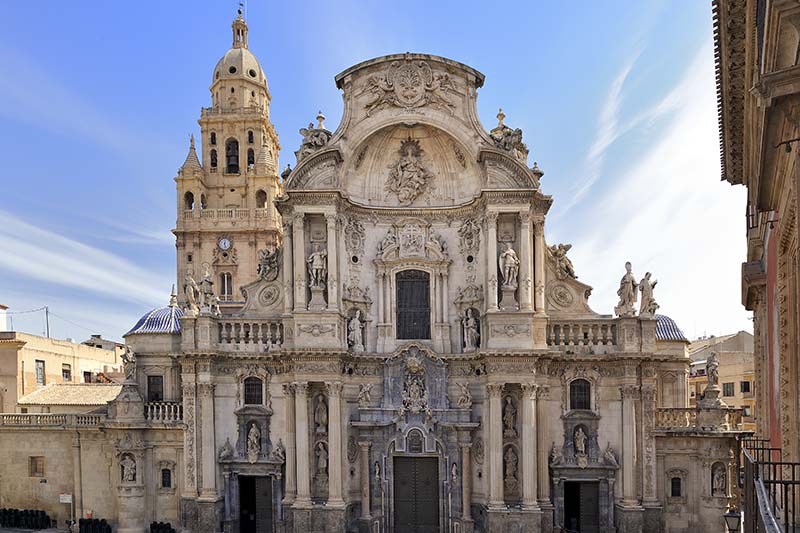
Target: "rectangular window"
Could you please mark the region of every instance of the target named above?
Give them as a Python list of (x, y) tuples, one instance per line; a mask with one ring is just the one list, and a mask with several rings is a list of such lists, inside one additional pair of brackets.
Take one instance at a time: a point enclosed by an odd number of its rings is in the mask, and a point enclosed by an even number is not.
[(29, 456), (29, 473), (30, 477), (44, 477), (45, 473), (44, 468), (44, 456)]
[(161, 488), (171, 488), (171, 470), (167, 468), (161, 470)]
[(723, 396), (727, 397), (731, 397), (734, 396), (734, 384), (735, 383), (732, 382), (728, 383), (723, 383)]
[(743, 416), (746, 417), (750, 417), (751, 415), (751, 410), (750, 406), (744, 406), (743, 409)]
[(147, 376), (147, 383), (148, 401), (152, 402), (157, 401), (163, 401), (164, 397), (163, 394), (163, 376)]
[(740, 382), (740, 392), (745, 393), (749, 393), (751, 390), (751, 385), (749, 381), (744, 381)]
[(45, 362), (41, 360), (35, 360), (35, 375), (37, 386), (45, 386)]
[(681, 497), (682, 481), (680, 477), (672, 477), (671, 480), (671, 497)]
[(84, 383), (91, 383), (92, 381), (92, 373), (89, 371), (84, 371), (83, 374), (83, 379)]
[(62, 364), (62, 377), (64, 381), (72, 381), (71, 370), (71, 365), (69, 364)]

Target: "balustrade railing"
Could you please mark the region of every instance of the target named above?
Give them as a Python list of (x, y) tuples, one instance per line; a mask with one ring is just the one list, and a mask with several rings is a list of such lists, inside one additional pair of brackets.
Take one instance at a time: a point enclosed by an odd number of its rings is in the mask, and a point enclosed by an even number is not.
[(273, 224), (277, 221), (268, 208), (255, 208), (251, 209), (245, 208), (233, 208), (203, 209), (198, 208), (194, 209), (185, 209), (183, 212), (183, 220), (189, 224), (198, 219), (209, 220), (220, 222), (234, 221), (257, 220), (262, 224), (266, 222), (267, 225)]
[(616, 323), (610, 320), (604, 321), (590, 320), (560, 320), (550, 322), (547, 327), (547, 345), (552, 346), (613, 346), (617, 344), (617, 328)]
[(223, 346), (227, 345), (243, 351), (259, 352), (282, 347), (284, 340), (284, 332), (283, 325), (279, 320), (259, 321), (240, 319), (224, 319), (219, 321), (219, 343)]
[(29, 414), (0, 414), (0, 426), (44, 427), (60, 427), (64, 426), (75, 427), (95, 427), (101, 425), (106, 419), (106, 415), (78, 414), (61, 414), (39, 413), (33, 413)]
[(163, 401), (161, 402), (146, 402), (144, 405), (144, 413), (145, 419), (151, 422), (171, 423), (183, 421), (183, 406), (181, 402), (169, 402)]
[(655, 427), (659, 429), (677, 429), (694, 428), (697, 424), (697, 414), (698, 410), (695, 408), (659, 408), (656, 412), (656, 416)]

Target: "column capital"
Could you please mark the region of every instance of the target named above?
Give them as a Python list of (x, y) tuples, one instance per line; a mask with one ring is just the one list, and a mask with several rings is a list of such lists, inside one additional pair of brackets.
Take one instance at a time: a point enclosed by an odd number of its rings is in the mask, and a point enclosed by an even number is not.
[(638, 385), (629, 384), (620, 386), (621, 399), (637, 399), (641, 396), (640, 389)]
[(301, 228), (304, 221), (305, 214), (301, 212), (295, 212), (292, 216), (293, 223), (296, 225), (300, 225), (298, 229)]
[(295, 393), (295, 389), (294, 384), (290, 383), (283, 383), (282, 386), (283, 391), (285, 396), (293, 396)]
[(524, 225), (529, 224), (530, 224), (531, 220), (531, 215), (529, 211), (525, 210), (526, 211), (520, 211), (518, 214), (520, 222)]
[(338, 397), (341, 393), (343, 389), (343, 383), (338, 381), (333, 382), (326, 382), (326, 386), (329, 396)]
[(544, 235), (544, 217), (539, 218), (534, 216), (533, 221), (533, 232), (535, 236), (539, 237)]
[(282, 227), (283, 231), (285, 234), (289, 234), (291, 232), (292, 226), (292, 222), (290, 218), (286, 218), (282, 223)]
[(212, 383), (198, 383), (198, 392), (201, 397), (208, 397), (213, 396), (215, 385)]
[(294, 382), (292, 385), (294, 389), (297, 396), (307, 396), (309, 386), (308, 382)]
[(358, 444), (361, 449), (365, 451), (368, 451), (372, 443), (369, 441), (358, 441)]
[(336, 213), (325, 213), (324, 216), (328, 227), (335, 227), (336, 224), (338, 220), (338, 217)]
[(651, 384), (647, 385), (642, 385), (641, 390), (641, 399), (646, 402), (653, 402), (655, 399), (655, 386)]
[(490, 398), (500, 398), (503, 392), (504, 384), (500, 383), (490, 383), (486, 385), (487, 392)]
[(498, 212), (490, 211), (488, 211), (485, 216), (486, 221), (489, 226), (496, 226), (497, 221), (499, 214)]
[(532, 383), (526, 383), (521, 385), (522, 390), (523, 394), (527, 396), (529, 399), (533, 400), (537, 399), (539, 390), (539, 385)]
[(460, 442), (459, 445), (463, 453), (464, 451), (468, 452), (471, 450), (472, 446), (472, 442)]

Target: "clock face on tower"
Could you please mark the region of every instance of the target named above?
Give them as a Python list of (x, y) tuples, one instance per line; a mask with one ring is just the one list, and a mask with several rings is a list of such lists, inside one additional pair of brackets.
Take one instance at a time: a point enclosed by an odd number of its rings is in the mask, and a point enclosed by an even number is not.
[(223, 237), (219, 239), (218, 243), (218, 247), (222, 250), (224, 251), (228, 251), (231, 247), (231, 242), (230, 238), (227, 237)]

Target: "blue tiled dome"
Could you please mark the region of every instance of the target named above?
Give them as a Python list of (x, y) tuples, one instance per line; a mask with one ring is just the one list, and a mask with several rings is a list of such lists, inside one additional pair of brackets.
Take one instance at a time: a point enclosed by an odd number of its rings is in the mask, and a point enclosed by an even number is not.
[(170, 304), (170, 305), (152, 310), (140, 318), (131, 330), (127, 332), (124, 336), (135, 334), (171, 334), (180, 333), (181, 329), (179, 318), (183, 316), (183, 310), (176, 304)]
[(665, 315), (656, 314), (655, 317), (657, 321), (656, 326), (656, 336), (657, 340), (674, 341), (689, 341), (673, 319)]

